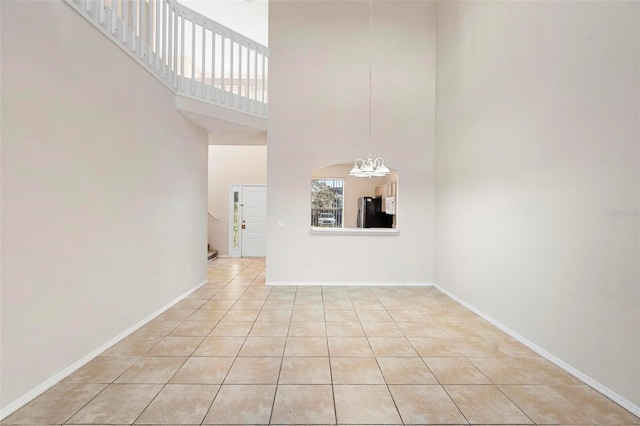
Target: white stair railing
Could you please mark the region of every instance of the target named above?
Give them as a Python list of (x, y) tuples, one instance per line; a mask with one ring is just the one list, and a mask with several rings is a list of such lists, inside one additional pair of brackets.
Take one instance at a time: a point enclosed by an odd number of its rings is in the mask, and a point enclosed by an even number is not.
[(175, 0), (64, 0), (173, 91), (179, 95), (235, 110), (266, 119), (268, 111), (268, 100), (267, 85), (269, 48), (242, 35), (182, 5)]

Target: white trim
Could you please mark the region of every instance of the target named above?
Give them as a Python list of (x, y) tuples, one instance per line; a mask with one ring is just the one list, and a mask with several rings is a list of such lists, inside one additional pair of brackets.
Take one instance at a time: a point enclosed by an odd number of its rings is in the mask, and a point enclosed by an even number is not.
[(568, 364), (539, 346), (520, 335), (452, 293), (436, 284), (435, 283), (434, 287), (490, 323), (554, 364), (618, 404), (635, 415), (640, 417), (640, 406), (636, 405), (587, 375)]
[(384, 235), (398, 235), (400, 231), (396, 228), (328, 228), (312, 227), (310, 229), (310, 233), (316, 235)]
[(435, 284), (428, 282), (303, 282), (295, 281), (291, 282), (287, 281), (283, 282), (268, 281), (264, 283), (267, 286), (323, 286), (327, 287), (334, 286), (352, 286), (356, 287), (364, 286), (379, 287), (383, 286), (394, 287), (431, 287)]
[(99, 347), (64, 369), (49, 378), (33, 389), (1, 409), (0, 410), (0, 420), (4, 419), (46, 391), (53, 386), (79, 369), (102, 353), (128, 336), (132, 333), (148, 323), (168, 309), (204, 285), (209, 281), (205, 280), (142, 320), (127, 329)]

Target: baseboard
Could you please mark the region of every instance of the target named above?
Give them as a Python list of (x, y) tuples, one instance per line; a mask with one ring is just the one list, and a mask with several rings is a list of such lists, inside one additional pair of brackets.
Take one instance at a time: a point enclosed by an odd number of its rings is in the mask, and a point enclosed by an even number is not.
[(568, 364), (539, 346), (520, 335), (452, 293), (436, 284), (434, 286), (440, 291), (490, 323), (554, 364), (610, 399), (635, 415), (640, 417), (640, 406), (636, 405), (577, 369)]
[(428, 282), (304, 282), (296, 281), (290, 282), (286, 281), (282, 282), (268, 281), (264, 283), (267, 286), (323, 286), (327, 287), (338, 286), (362, 286), (379, 287), (383, 286), (394, 287), (400, 287), (404, 286), (409, 287), (429, 287), (435, 284)]
[(46, 391), (54, 385), (79, 369), (99, 355), (131, 334), (154, 319), (168, 309), (204, 285), (209, 281), (205, 280), (142, 320), (127, 329), (93, 351), (51, 377), (33, 389), (6, 406), (0, 409), (0, 420), (2, 420)]

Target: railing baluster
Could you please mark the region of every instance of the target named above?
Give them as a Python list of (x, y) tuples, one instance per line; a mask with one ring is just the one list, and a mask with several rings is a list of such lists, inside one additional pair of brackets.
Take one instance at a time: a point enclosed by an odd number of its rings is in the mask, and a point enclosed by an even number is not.
[(119, 0), (112, 0), (111, 19), (111, 31), (112, 35), (116, 35), (118, 31), (117, 23), (118, 23), (117, 9)]
[(129, 18), (128, 14), (129, 10), (129, 0), (122, 0), (122, 11), (121, 32), (121, 40), (123, 44), (127, 45), (127, 40), (129, 31), (128, 30)]
[(99, 0), (98, 21), (101, 25), (104, 25), (106, 20), (106, 7), (105, 0)]
[(162, 71), (158, 69), (161, 65), (160, 61), (161, 43), (160, 33), (161, 15), (161, 8), (159, 2), (162, 0), (154, 0), (154, 6), (156, 18), (154, 24), (154, 29), (156, 41), (154, 51), (155, 55), (156, 69), (156, 73), (160, 72), (160, 76)]
[(225, 34), (224, 30), (221, 34), (221, 103), (225, 105), (226, 99), (225, 74), (225, 59), (226, 40), (224, 34)]
[(195, 95), (195, 82), (196, 84), (195, 75), (195, 52), (196, 26), (196, 22), (195, 18), (192, 22), (192, 34), (191, 41), (192, 39), (191, 53), (191, 57), (192, 61), (191, 66), (191, 91), (192, 95)]
[(174, 88), (178, 88), (178, 31), (179, 15), (178, 8), (174, 6), (173, 12), (174, 16), (174, 29), (172, 33), (174, 49), (173, 50), (173, 74)]
[(155, 0), (148, 0), (147, 21), (147, 44), (146, 48), (147, 62), (149, 66), (152, 66), (152, 61), (151, 54), (153, 51), (153, 46), (152, 48), (154, 38), (153, 37), (153, 21)]
[(185, 62), (185, 14), (184, 9), (181, 14), (182, 15), (181, 26), (181, 49), (180, 62), (181, 62), (180, 66), (181, 74), (180, 85), (180, 89), (183, 93), (185, 90), (185, 68), (184, 70)]
[(246, 87), (245, 91), (246, 101), (246, 111), (250, 111), (251, 104), (250, 99), (250, 80), (251, 82), (250, 74), (250, 52), (251, 54), (250, 44), (248, 44), (247, 47), (247, 56), (246, 77)]
[(238, 81), (237, 85), (238, 89), (237, 90), (238, 94), (237, 98), (238, 102), (237, 106), (239, 110), (240, 109), (242, 108), (242, 44), (238, 43)]
[(142, 0), (142, 4), (140, 4), (140, 33), (139, 37), (141, 41), (140, 44), (140, 58), (146, 61), (147, 48), (148, 42), (147, 33), (148, 29), (147, 14), (148, 13), (146, 0)]
[(162, 73), (163, 79), (168, 79), (167, 70), (167, 63), (168, 65), (167, 54), (168, 49), (167, 46), (167, 39), (168, 35), (167, 30), (167, 18), (168, 0), (162, 0), (163, 5), (162, 22), (162, 35), (161, 33), (162, 41)]
[(215, 72), (216, 68), (216, 27), (212, 25), (212, 46), (211, 77), (211, 98), (214, 102), (216, 98), (215, 94), (216, 90), (216, 86), (215, 81), (216, 76)]
[(229, 62), (229, 106), (233, 106), (233, 102), (235, 97), (234, 95), (233, 84), (233, 52), (235, 49), (234, 42), (233, 44), (233, 40), (230, 36), (229, 39), (230, 51)]
[(131, 46), (131, 50), (135, 52), (139, 50), (137, 44), (139, 39), (138, 34), (139, 27), (138, 22), (138, 13), (139, 0), (133, 0), (132, 7), (132, 27)]
[(255, 51), (254, 60), (254, 86), (253, 95), (254, 113), (258, 113), (258, 50), (256, 47)]
[(262, 74), (261, 91), (262, 111), (262, 115), (265, 115), (266, 110), (265, 109), (265, 77), (266, 73), (265, 72), (266, 58), (264, 53), (263, 51), (262, 58)]
[(168, 33), (167, 31), (168, 49), (167, 63), (168, 71), (167, 80), (170, 86), (173, 84), (173, 76), (174, 72), (173, 67), (173, 63), (175, 54), (173, 50), (174, 46), (173, 39), (173, 25), (174, 21), (173, 18), (174, 8), (170, 4), (168, 11)]
[(206, 96), (206, 83), (205, 79), (206, 75), (206, 23), (203, 23), (202, 28), (202, 57), (201, 72), (202, 76), (201, 81), (201, 97), (204, 99)]

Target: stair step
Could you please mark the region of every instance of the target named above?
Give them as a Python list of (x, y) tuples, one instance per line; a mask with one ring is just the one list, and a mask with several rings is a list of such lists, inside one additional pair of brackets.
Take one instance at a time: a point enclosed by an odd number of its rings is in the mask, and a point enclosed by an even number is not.
[(217, 257), (218, 253), (219, 252), (215, 249), (208, 251), (208, 260), (211, 260)]

